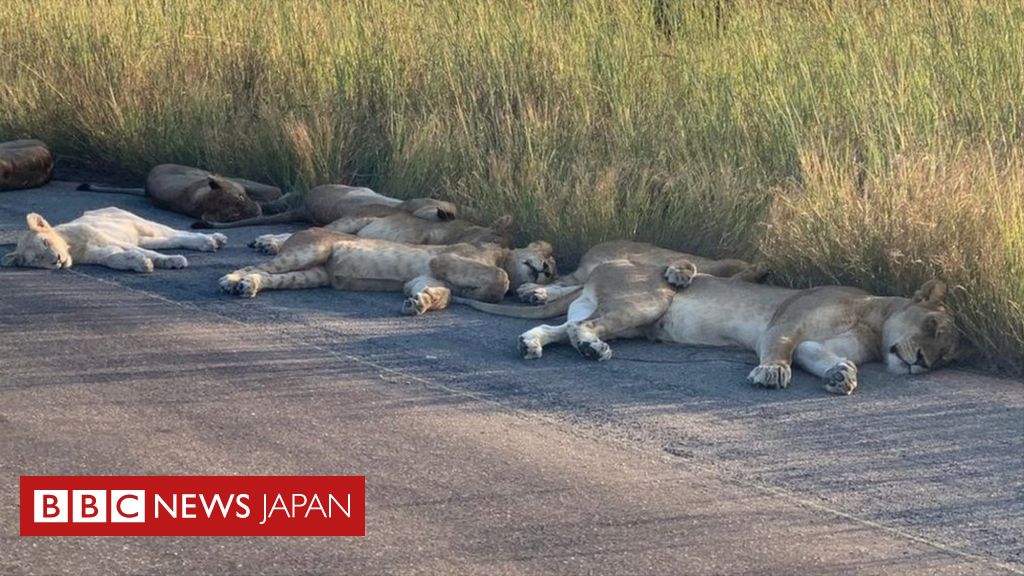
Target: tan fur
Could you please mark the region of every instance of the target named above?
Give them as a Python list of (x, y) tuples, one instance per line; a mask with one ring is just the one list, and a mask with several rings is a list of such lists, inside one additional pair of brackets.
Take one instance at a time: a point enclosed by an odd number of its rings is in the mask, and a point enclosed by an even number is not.
[(52, 176), (54, 164), (52, 155), (47, 147), (43, 142), (36, 140), (18, 140), (0, 143), (0, 190), (11, 190), (36, 187), (48, 182)]
[(52, 227), (40, 214), (32, 213), (25, 218), (29, 229), (20, 239), (14, 251), (3, 256), (0, 265), (52, 269), (69, 268), (73, 263), (101, 265), (116, 269), (150, 273), (155, 268), (184, 268), (189, 264), (184, 256), (160, 254), (153, 249), (180, 248), (202, 251), (215, 251), (226, 243), (227, 239), (221, 234), (210, 235), (176, 230), (158, 223), (146, 220), (122, 209), (112, 207), (86, 212), (80, 217), (67, 223)]
[(853, 288), (833, 287), (793, 290), (697, 274), (688, 282), (665, 282), (673, 275), (663, 267), (620, 260), (593, 268), (581, 294), (569, 305), (567, 323), (557, 326), (542, 325), (520, 335), (520, 350), (524, 358), (540, 358), (544, 345), (567, 340), (586, 357), (607, 361), (612, 355), (606, 339), (644, 337), (681, 344), (740, 347), (757, 352), (761, 363), (747, 377), (756, 385), (782, 389), (790, 383), (793, 363), (823, 378), (828, 392), (850, 395), (857, 386), (857, 364), (882, 360), (891, 371), (917, 374), (947, 363), (957, 351), (958, 337), (952, 316), (941, 304), (947, 288), (941, 281), (929, 281), (911, 298), (873, 296)]
[(510, 249), (491, 244), (415, 245), (376, 239), (366, 239), (321, 228), (313, 228), (295, 234), (284, 244), (276, 257), (261, 265), (237, 270), (221, 278), (220, 287), (227, 292), (253, 298), (261, 290), (295, 289), (330, 285), (343, 290), (399, 291), (404, 289), (409, 298), (404, 305), (404, 313), (418, 314), (447, 307), (451, 294), (471, 299), (494, 302), (500, 300), (508, 290), (528, 281), (543, 284), (554, 278), (555, 266), (550, 244), (537, 241), (522, 249)]
[(454, 220), (457, 215), (456, 207), (448, 202), (426, 198), (417, 198), (405, 201), (382, 195), (368, 188), (331, 184), (316, 187), (298, 199), (292, 194), (282, 199), (281, 204), (299, 203), (298, 207), (276, 215), (243, 219), (230, 222), (203, 221), (193, 226), (223, 228), (289, 222), (308, 222), (321, 227), (342, 218), (357, 219), (365, 218), (372, 219), (385, 217), (398, 213), (406, 213), (425, 220), (440, 221)]
[(624, 240), (602, 243), (592, 248), (583, 256), (576, 271), (569, 275), (560, 278), (549, 286), (541, 286), (523, 285), (517, 292), (520, 299), (524, 302), (536, 305), (543, 304), (550, 300), (557, 300), (586, 283), (594, 269), (603, 264), (618, 261), (627, 261), (636, 265), (645, 266), (665, 267), (680, 261), (687, 261), (695, 265), (701, 272), (722, 277), (736, 277), (749, 281), (761, 281), (766, 274), (766, 269), (739, 259), (728, 259), (716, 260), (663, 248), (651, 244)]
[[(347, 217), (336, 220), (323, 228), (334, 232), (351, 234), (364, 238), (380, 239), (413, 244), (443, 245), (464, 243), (475, 244), (492, 243), (508, 247), (507, 229), (511, 219), (507, 215), (488, 227), (478, 226), (463, 220), (436, 221), (417, 217), (407, 212), (398, 212), (384, 217)], [(265, 254), (272, 255), (277, 254), (282, 246), (292, 235), (286, 233), (259, 235), (249, 246)]]
[(155, 206), (202, 220), (229, 222), (261, 216), (265, 206), (281, 199), (282, 194), (279, 188), (243, 179), (222, 177), (197, 168), (172, 164), (162, 164), (153, 168), (147, 176), (145, 192)]
[(454, 220), (457, 216), (457, 208), (448, 202), (426, 198), (416, 198), (408, 200), (402, 200), (382, 195), (368, 188), (333, 184), (316, 186), (305, 195), (303, 208), (309, 221), (318, 226), (326, 225), (341, 218), (382, 217), (399, 212), (404, 212), (426, 220)]

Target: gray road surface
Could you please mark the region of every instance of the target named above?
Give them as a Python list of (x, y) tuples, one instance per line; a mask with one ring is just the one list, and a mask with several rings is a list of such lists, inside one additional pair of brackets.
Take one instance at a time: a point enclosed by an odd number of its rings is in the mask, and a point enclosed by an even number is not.
[[(612, 362), (586, 362), (570, 349), (551, 349), (540, 362), (523, 362), (515, 354), (515, 337), (533, 323), (495, 318), (461, 308), (417, 318), (399, 317), (400, 295), (343, 293), (327, 289), (266, 293), (251, 301), (218, 293), (217, 277), (258, 257), (244, 245), (258, 233), (289, 230), (279, 226), (228, 231), (231, 244), (219, 254), (189, 254), (191, 268), (138, 275), (82, 265), (66, 272), (0, 269), (0, 574), (295, 574), (989, 574), (1024, 573), (1024, 384), (962, 372), (943, 371), (910, 379), (888, 375), (876, 365), (863, 369), (861, 387), (851, 398), (829, 396), (805, 373), (786, 391), (762, 391), (744, 383), (754, 356), (739, 351), (685, 348), (642, 342), (618, 342)], [(367, 537), (363, 538), (19, 538), (17, 478), (29, 474), (355, 474), (367, 476)], [(141, 198), (74, 192), (72, 185), (55, 183), (44, 189), (0, 194), (0, 253), (10, 249), (29, 211), (39, 211), (56, 224), (86, 210), (115, 204), (167, 224), (187, 228), (187, 219), (151, 208)]]

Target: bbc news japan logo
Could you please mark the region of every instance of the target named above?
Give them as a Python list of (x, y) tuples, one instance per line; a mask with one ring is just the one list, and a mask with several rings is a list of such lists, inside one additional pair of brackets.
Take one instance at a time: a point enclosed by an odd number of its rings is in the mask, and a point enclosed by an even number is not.
[(94, 476), (81, 477), (22, 476), (20, 480), (21, 536), (363, 536), (365, 532), (365, 478), (361, 476), (158, 476), (136, 477)]

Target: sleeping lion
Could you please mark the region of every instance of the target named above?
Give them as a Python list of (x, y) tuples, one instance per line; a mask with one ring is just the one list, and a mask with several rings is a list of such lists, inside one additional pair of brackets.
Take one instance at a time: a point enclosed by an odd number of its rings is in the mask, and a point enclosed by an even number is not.
[(14, 251), (6, 254), (0, 260), (0, 265), (53, 269), (70, 268), (73, 263), (102, 265), (113, 269), (150, 273), (155, 268), (186, 268), (189, 262), (182, 255), (166, 255), (153, 250), (159, 249), (182, 248), (199, 251), (214, 251), (226, 244), (227, 238), (221, 234), (204, 234), (177, 230), (155, 222), (149, 221), (127, 211), (113, 207), (84, 212), (78, 219), (52, 227), (40, 214), (30, 213), (26, 218), (29, 230), (20, 238)]
[(555, 277), (555, 263), (550, 245), (545, 242), (534, 242), (524, 248), (511, 249), (492, 244), (414, 245), (385, 240), (361, 238), (320, 228), (312, 228), (292, 235), (284, 244), (276, 257), (261, 265), (237, 270), (220, 278), (220, 288), (229, 293), (253, 298), (262, 290), (300, 289), (327, 286), (345, 290), (368, 291), (404, 291), (408, 298), (403, 306), (403, 313), (416, 315), (446, 308), (453, 294), (469, 299), (493, 302), (499, 301), (508, 291), (526, 283), (546, 284)]
[[(443, 245), (464, 243), (477, 244), (492, 243), (507, 247), (509, 244), (508, 231), (512, 218), (506, 214), (487, 227), (473, 224), (465, 220), (432, 220), (418, 217), (407, 212), (401, 211), (385, 216), (376, 217), (370, 216), (342, 217), (325, 226), (325, 230), (368, 238), (415, 244)], [(249, 246), (264, 254), (276, 255), (284, 244), (292, 235), (290, 232), (280, 234), (264, 234), (256, 237)]]
[(948, 288), (939, 280), (927, 281), (911, 298), (874, 296), (850, 287), (822, 287), (799, 290), (768, 286), (696, 273), (696, 268), (684, 262), (665, 267), (617, 260), (594, 267), (582, 289), (537, 308), (489, 305), (466, 301), (467, 305), (487, 312), (520, 317), (553, 317), (568, 310), (567, 322), (559, 325), (540, 325), (519, 336), (519, 351), (525, 359), (541, 358), (545, 345), (567, 341), (588, 359), (607, 360), (613, 355), (606, 339), (644, 337), (655, 340), (692, 345), (741, 347), (758, 353), (760, 363), (749, 373), (748, 381), (767, 388), (786, 388), (791, 380), (793, 363), (824, 380), (825, 390), (837, 394), (851, 394), (858, 385), (857, 364), (882, 360), (892, 373), (920, 374), (948, 363), (957, 352), (959, 339), (953, 316), (942, 304)]
[[(342, 218), (379, 218), (402, 212), (424, 220), (439, 221), (456, 220), (457, 208), (449, 202), (428, 198), (398, 199), (380, 194), (368, 188), (334, 184), (316, 186), (303, 195), (292, 193), (281, 199), (275, 206), (276, 214), (228, 221), (203, 220), (193, 224), (193, 228), (225, 228), (295, 222), (307, 222), (317, 226), (324, 226)], [(297, 207), (286, 209), (296, 203)]]
[(603, 264), (619, 260), (627, 260), (635, 264), (645, 266), (669, 266), (679, 261), (684, 268), (686, 262), (692, 263), (703, 273), (721, 277), (735, 277), (742, 280), (756, 282), (762, 281), (768, 272), (764, 266), (737, 259), (713, 259), (660, 247), (647, 243), (625, 240), (615, 240), (601, 243), (588, 250), (581, 259), (577, 268), (573, 273), (563, 276), (546, 286), (525, 284), (516, 291), (521, 301), (538, 306), (550, 300), (557, 300), (576, 292), (588, 279), (593, 270)]
[(198, 168), (173, 164), (160, 164), (151, 169), (147, 177), (145, 188), (122, 188), (83, 183), (77, 189), (81, 191), (126, 194), (147, 197), (154, 206), (203, 220), (232, 221), (278, 212), (288, 208), (279, 188), (245, 179), (220, 176)]

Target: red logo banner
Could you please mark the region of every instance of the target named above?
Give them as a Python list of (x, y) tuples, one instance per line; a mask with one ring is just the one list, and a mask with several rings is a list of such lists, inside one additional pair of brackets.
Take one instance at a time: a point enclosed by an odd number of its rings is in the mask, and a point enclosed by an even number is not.
[(365, 476), (21, 476), (20, 481), (20, 532), (22, 536), (365, 536)]

